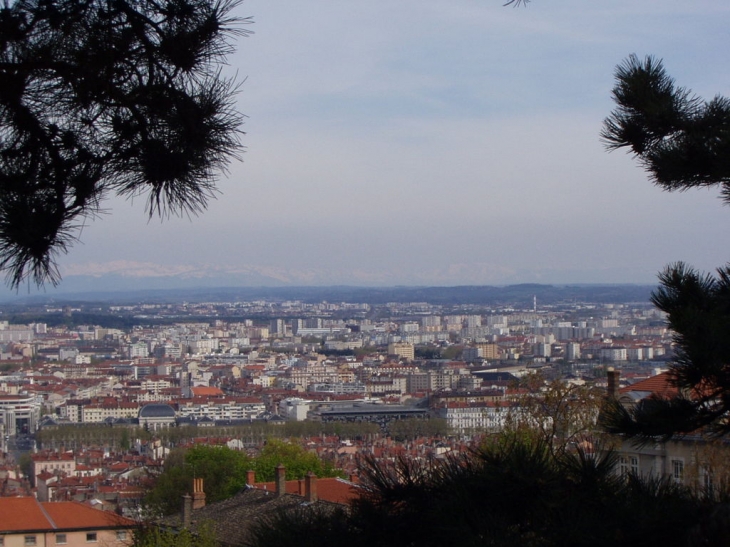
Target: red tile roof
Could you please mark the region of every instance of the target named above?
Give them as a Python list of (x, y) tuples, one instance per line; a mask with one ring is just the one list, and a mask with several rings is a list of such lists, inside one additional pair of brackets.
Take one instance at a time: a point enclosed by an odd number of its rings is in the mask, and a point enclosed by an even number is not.
[(679, 394), (676, 386), (672, 385), (670, 381), (670, 375), (667, 371), (657, 375), (637, 382), (626, 387), (620, 389), (618, 393), (627, 393), (639, 391), (644, 392), (649, 392), (655, 395), (663, 397), (673, 397)]
[(192, 394), (197, 397), (200, 396), (221, 396), (225, 394), (219, 388), (213, 387), (200, 386), (198, 387), (192, 387), (191, 390)]
[(47, 529), (51, 528), (50, 524), (43, 514), (40, 505), (34, 498), (28, 497), (22, 497), (18, 498), (0, 498), (0, 513), (3, 517), (0, 520), (0, 531), (5, 532), (22, 531), (36, 529)]
[(12, 532), (58, 530), (93, 529), (114, 528), (130, 528), (136, 525), (134, 521), (109, 512), (100, 511), (76, 502), (38, 502), (34, 497), (17, 497), (15, 498), (0, 498), (0, 532)]
[[(354, 483), (340, 478), (316, 478), (316, 490), (318, 499), (335, 503), (349, 505), (353, 500), (359, 496), (359, 489)], [(286, 493), (291, 494), (295, 494), (304, 496), (304, 480), (288, 480), (286, 483)], [(277, 489), (275, 482), (267, 482), (265, 483), (256, 483), (252, 485), (255, 488), (273, 492)]]
[(41, 504), (47, 513), (55, 523), (57, 528), (62, 529), (91, 528), (102, 528), (115, 527), (134, 526), (137, 524), (133, 520), (122, 517), (114, 513), (97, 510), (80, 503), (74, 502), (46, 502)]

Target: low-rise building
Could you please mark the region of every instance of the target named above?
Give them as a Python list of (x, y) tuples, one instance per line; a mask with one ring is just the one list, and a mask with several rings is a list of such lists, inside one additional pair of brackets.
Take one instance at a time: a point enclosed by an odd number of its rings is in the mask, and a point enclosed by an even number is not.
[(136, 522), (111, 512), (98, 510), (77, 502), (40, 502), (32, 497), (18, 497), (14, 498), (0, 498), (0, 545), (7, 547), (24, 547), (62, 545), (69, 547), (89, 547), (95, 545), (107, 547), (119, 547), (132, 545), (134, 531), (137, 526)]

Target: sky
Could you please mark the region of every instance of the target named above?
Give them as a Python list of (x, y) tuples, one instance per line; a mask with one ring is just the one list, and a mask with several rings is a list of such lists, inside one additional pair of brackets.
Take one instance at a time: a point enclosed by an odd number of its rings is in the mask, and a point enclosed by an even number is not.
[(638, 163), (626, 151), (607, 152), (599, 137), (603, 119), (610, 113), (615, 67), (631, 54), (660, 57), (677, 83), (706, 99), (730, 93), (730, 4), (725, 0), (534, 0), (525, 7), (504, 7), (499, 0), (314, 0), (244, 0), (235, 14), (253, 19), (250, 36), (239, 38), (223, 72), (241, 81), (237, 108), (245, 115), (242, 161), (234, 161), (219, 182), (220, 195), (200, 217), (147, 220), (143, 200), (112, 199), (105, 203), (106, 214), (84, 226), (79, 242), (59, 262), (63, 277), (120, 275), (137, 279), (142, 287), (148, 278), (225, 278), (226, 284), (357, 285), (500, 285), (516, 283), (656, 283), (656, 274), (668, 263), (682, 260), (709, 272), (729, 261), (730, 207), (723, 205), (716, 188), (669, 194), (652, 185)]

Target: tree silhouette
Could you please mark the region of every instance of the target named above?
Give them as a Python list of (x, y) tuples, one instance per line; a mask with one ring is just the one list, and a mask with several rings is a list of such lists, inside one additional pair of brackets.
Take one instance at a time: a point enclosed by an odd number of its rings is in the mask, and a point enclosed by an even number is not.
[[(661, 286), (652, 294), (652, 302), (667, 314), (669, 327), (675, 332), (676, 353), (670, 371), (679, 394), (670, 398), (649, 397), (631, 408), (624, 408), (616, 400), (609, 403), (602, 418), (608, 431), (646, 441), (658, 438), (666, 440), (676, 433), (687, 433), (704, 427), (716, 435), (730, 434), (730, 341), (726, 338), (730, 328), (730, 266), (718, 269), (717, 277), (701, 274), (682, 262), (667, 267), (659, 276)], [(610, 151), (628, 146), (656, 184), (669, 191), (719, 185), (724, 202), (730, 204), (730, 100), (719, 95), (707, 103), (684, 88), (678, 87), (659, 61), (649, 56), (642, 61), (633, 54), (617, 68), (613, 97), (618, 106), (605, 121), (602, 136)]]
[(720, 185), (724, 201), (730, 204), (730, 99), (719, 95), (707, 103), (683, 87), (677, 87), (674, 81), (666, 72), (661, 61), (649, 56), (642, 61), (633, 54), (617, 67), (613, 97), (617, 107), (605, 121), (601, 135), (609, 150), (628, 147), (648, 172), (655, 183), (667, 191), (684, 190), (695, 187)]
[(660, 287), (653, 293), (652, 302), (661, 310), (667, 313), (668, 325), (674, 332), (675, 356), (670, 368), (673, 383), (678, 389), (678, 394), (670, 398), (651, 397), (640, 401), (633, 408), (625, 408), (616, 401), (611, 402), (603, 417), (603, 423), (609, 432), (618, 433), (641, 440), (649, 440), (659, 437), (668, 439), (675, 434), (689, 433), (704, 427), (709, 434), (723, 436), (730, 433), (730, 368), (730, 266), (719, 269), (716, 276), (704, 275), (682, 263), (678, 263), (667, 267), (660, 277)]
[(667, 480), (642, 481), (635, 477), (624, 480), (614, 472), (614, 455), (609, 451), (586, 452), (580, 448), (557, 455), (540, 439), (505, 435), (471, 453), (444, 459), (422, 460), (403, 456), (392, 461), (380, 461), (370, 456), (361, 462), (362, 494), (349, 511), (330, 514), (280, 514), (257, 524), (249, 547), (303, 545), (347, 545), (351, 547), (420, 545), (425, 547), (451, 545), (509, 547), (517, 545), (534, 547), (642, 545), (651, 544), (686, 546), (690, 535), (696, 532), (696, 546), (711, 538), (696, 526), (709, 506), (686, 489)]
[(12, 288), (29, 279), (38, 284), (59, 282), (56, 256), (67, 251), (85, 220), (99, 214), (102, 200), (111, 193), (127, 196), (146, 195), (148, 215), (199, 214), (215, 192), (215, 174), (225, 168), (240, 146), (242, 116), (233, 109), (236, 83), (221, 76), (220, 65), (232, 48), (230, 38), (247, 33), (239, 27), (244, 20), (230, 15), (239, 0), (19, 0), (13, 3), (6, 0), (0, 11), (0, 239), (0, 265)]

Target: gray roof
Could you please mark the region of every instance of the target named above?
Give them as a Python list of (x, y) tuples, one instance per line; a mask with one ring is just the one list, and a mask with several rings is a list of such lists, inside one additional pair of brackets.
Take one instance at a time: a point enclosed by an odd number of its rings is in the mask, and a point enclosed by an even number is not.
[(142, 407), (139, 412), (139, 418), (170, 418), (174, 419), (176, 415), (175, 411), (169, 404), (149, 404)]
[(339, 407), (335, 409), (317, 411), (323, 416), (356, 415), (399, 415), (403, 414), (412, 415), (422, 415), (427, 413), (427, 409), (397, 405), (360, 404), (347, 407)]
[[(341, 505), (325, 501), (308, 502), (301, 496), (290, 494), (276, 496), (274, 492), (248, 487), (229, 499), (207, 505), (192, 512), (190, 530), (194, 533), (205, 527), (212, 529), (218, 542), (222, 545), (241, 546), (249, 539), (252, 527), (282, 512), (315, 510), (334, 511)], [(159, 525), (178, 530), (182, 527), (182, 517), (180, 513), (160, 519)]]

